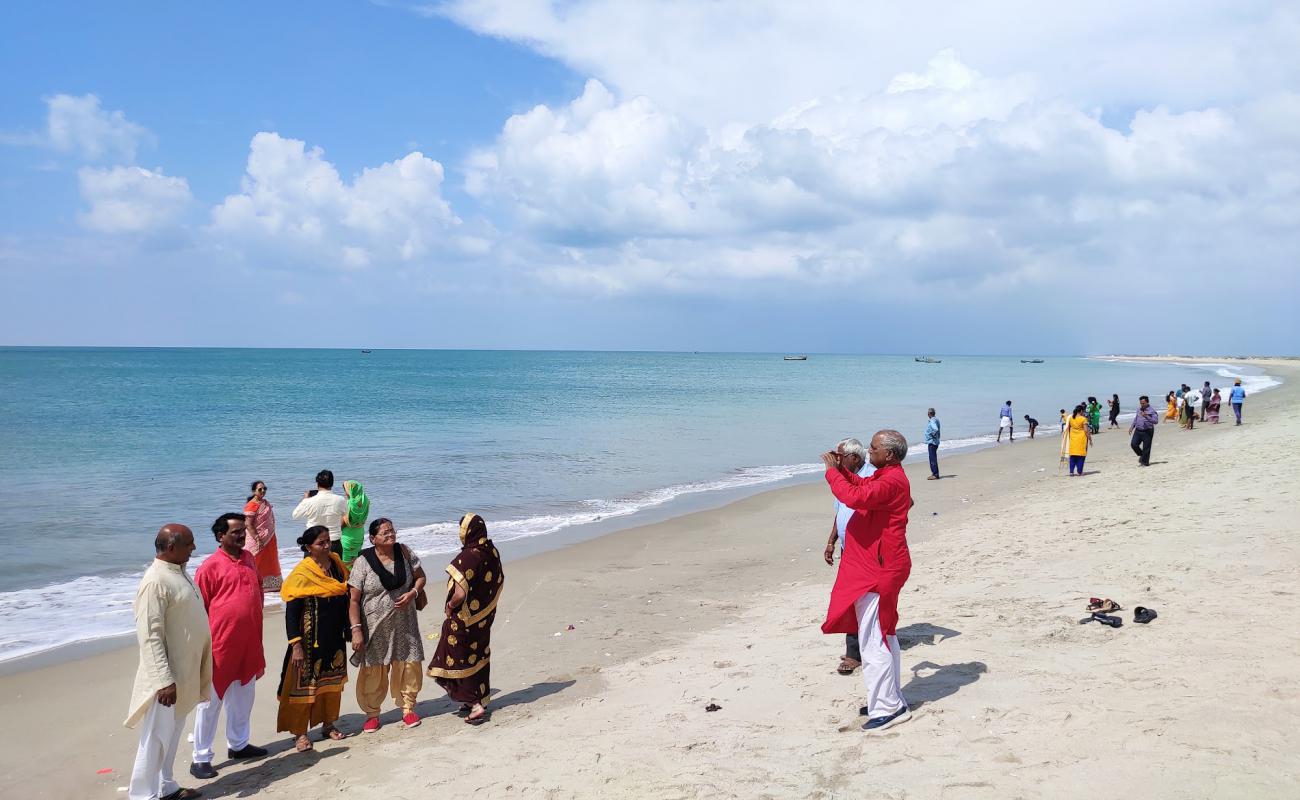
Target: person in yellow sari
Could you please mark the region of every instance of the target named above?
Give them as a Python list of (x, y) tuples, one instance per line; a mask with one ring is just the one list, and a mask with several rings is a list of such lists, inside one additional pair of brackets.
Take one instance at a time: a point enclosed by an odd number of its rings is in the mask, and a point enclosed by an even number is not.
[(1167, 403), (1166, 420), (1173, 420), (1177, 419), (1178, 411), (1175, 394), (1172, 390), (1167, 395), (1166, 399)]
[(1091, 433), (1089, 421), (1083, 405), (1077, 405), (1067, 424), (1069, 467), (1071, 477), (1077, 475), (1082, 476), (1084, 464), (1088, 450), (1091, 444)]
[(332, 552), (328, 528), (320, 525), (309, 527), (297, 541), (306, 555), (284, 580), (280, 591), (285, 604), (286, 629), (289, 641), (283, 663), (279, 692), (278, 731), (287, 731), (295, 735), (295, 747), (300, 752), (313, 749), (308, 728), (319, 723), (322, 736), (336, 741), (346, 737), (333, 725), (339, 716), (342, 690), (348, 679), (345, 647), (350, 640), (348, 605), (347, 569), (338, 556)]

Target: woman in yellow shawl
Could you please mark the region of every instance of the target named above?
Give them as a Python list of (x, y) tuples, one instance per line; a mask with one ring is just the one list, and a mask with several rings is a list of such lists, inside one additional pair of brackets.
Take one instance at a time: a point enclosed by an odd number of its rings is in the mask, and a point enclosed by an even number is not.
[(312, 725), (320, 724), (322, 736), (335, 740), (346, 738), (334, 725), (339, 715), (341, 694), (347, 679), (346, 643), (350, 640), (347, 588), (348, 570), (330, 549), (329, 530), (324, 526), (312, 526), (297, 541), (306, 555), (284, 580), (280, 593), (286, 605), (285, 616), (289, 641), (284, 660), (279, 691), (278, 731), (288, 731), (296, 737), (295, 747), (300, 752), (313, 749), (308, 730)]
[(1167, 395), (1166, 399), (1167, 403), (1166, 420), (1176, 420), (1178, 415), (1178, 410), (1175, 393), (1171, 390)]
[(1069, 467), (1071, 477), (1077, 475), (1082, 476), (1086, 456), (1091, 443), (1091, 426), (1085, 411), (1085, 406), (1081, 404), (1076, 406), (1067, 424)]
[(341, 521), (342, 563), (350, 569), (353, 562), (357, 557), (364, 544), (364, 531), (370, 508), (370, 502), (361, 484), (353, 479), (343, 483), (347, 504), (347, 509)]

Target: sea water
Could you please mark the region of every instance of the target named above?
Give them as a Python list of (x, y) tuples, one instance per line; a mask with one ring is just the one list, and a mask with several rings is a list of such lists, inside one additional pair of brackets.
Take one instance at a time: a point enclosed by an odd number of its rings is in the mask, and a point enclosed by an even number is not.
[(173, 520), (193, 527), (199, 547), (191, 569), (215, 546), (208, 526), (221, 512), (241, 510), (253, 479), (268, 483), (285, 572), (301, 557), (293, 541), (304, 525), (289, 516), (320, 468), (334, 471), (338, 492), (347, 478), (361, 481), (372, 501), (371, 515), (392, 517), (404, 541), (422, 555), (442, 556), (457, 549), (456, 522), (464, 511), (481, 513), (506, 556), (548, 535), (690, 509), (690, 499), (724, 498), (816, 476), (819, 455), (847, 435), (866, 439), (883, 426), (900, 430), (921, 454), (927, 407), (935, 406), (942, 423), (946, 450), (992, 442), (1002, 402), (1013, 399), (1017, 433), (1025, 435), (1023, 414), (1038, 418), (1048, 436), (1058, 430), (1059, 412), (1093, 394), (1103, 401), (1117, 392), (1127, 413), (1144, 392), (1161, 408), (1166, 391), (1181, 383), (1231, 386), (1229, 376), (1243, 374), (1251, 394), (1277, 382), (1249, 368), (1064, 358), (1024, 365), (1018, 357), (941, 357), (942, 364), (916, 363), (911, 356), (810, 355), (807, 361), (784, 361), (781, 354), (215, 349), (0, 348), (0, 477), (6, 512), (0, 520), (0, 660), (132, 630), (131, 602), (159, 525)]

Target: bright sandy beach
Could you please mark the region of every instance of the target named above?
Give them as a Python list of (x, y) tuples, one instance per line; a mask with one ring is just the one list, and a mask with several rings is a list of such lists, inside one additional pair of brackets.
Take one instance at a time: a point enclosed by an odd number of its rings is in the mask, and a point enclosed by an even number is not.
[[(493, 717), (485, 727), (467, 727), (431, 680), (425, 680), (422, 727), (404, 730), (390, 708), (383, 729), (297, 754), (275, 729), (275, 687), (284, 651), (283, 618), (266, 618), (267, 677), (259, 683), (252, 740), (273, 749), (260, 763), (215, 763), (220, 777), (203, 784), (187, 776), (188, 744), (182, 739), (176, 777), (210, 797), (377, 798), (460, 797), (848, 798), (1032, 797), (1253, 798), (1295, 796), (1300, 778), (1300, 527), (1299, 365), (1293, 361), (1258, 362), (1287, 383), (1247, 401), (1245, 426), (1204, 424), (1189, 433), (1163, 421), (1156, 433), (1152, 467), (1138, 468), (1123, 429), (1099, 434), (1083, 479), (1068, 479), (1058, 467), (1058, 426), (1046, 419), (1038, 438), (942, 459), (943, 481), (926, 482), (924, 463), (908, 465), (915, 501), (909, 531), (914, 567), (900, 602), (904, 694), (916, 712), (912, 721), (872, 737), (860, 731), (861, 678), (835, 675), (844, 637), (819, 633), (834, 572), (820, 558), (831, 520), (831, 495), (822, 482), (764, 493), (716, 510), (700, 512), (508, 563), (507, 586), (493, 633)], [(134, 646), (0, 677), (0, 706), (10, 729), (0, 761), (6, 797), (114, 798), (128, 781), (137, 735), (121, 726), (135, 668)], [(1124, 605), (1122, 629), (1078, 624), (1089, 596), (1110, 597)], [(349, 685), (340, 728), (358, 732), (362, 720)], [(912, 440), (925, 425), (922, 412), (898, 424)], [(1160, 612), (1149, 626), (1131, 622), (1138, 604)], [(809, 460), (834, 442), (809, 442)], [(426, 611), (422, 630), (436, 632), (435, 618)], [(1165, 387), (1151, 387), (1158, 408)]]

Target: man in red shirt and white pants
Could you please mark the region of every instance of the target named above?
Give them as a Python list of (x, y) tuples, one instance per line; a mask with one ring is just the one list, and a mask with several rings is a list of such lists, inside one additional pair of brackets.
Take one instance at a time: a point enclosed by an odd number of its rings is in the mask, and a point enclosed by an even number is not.
[(867, 693), (865, 732), (878, 732), (906, 721), (912, 717), (900, 690), (900, 650), (896, 634), (899, 594), (910, 573), (911, 561), (905, 534), (911, 505), (910, 483), (901, 465), (909, 447), (901, 432), (883, 429), (874, 435), (868, 449), (869, 461), (877, 470), (865, 479), (842, 468), (838, 452), (823, 453), (825, 476), (835, 498), (855, 511), (847, 526), (843, 554), (823, 628), (824, 633), (857, 633), (862, 657), (862, 673)]

